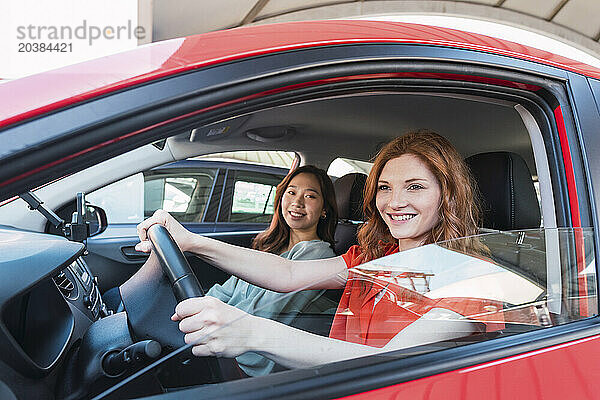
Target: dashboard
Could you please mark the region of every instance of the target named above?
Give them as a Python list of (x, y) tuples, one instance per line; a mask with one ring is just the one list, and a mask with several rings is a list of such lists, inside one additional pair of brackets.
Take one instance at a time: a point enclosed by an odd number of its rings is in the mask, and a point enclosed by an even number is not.
[(20, 230), (10, 227), (0, 226), (0, 359), (26, 376), (37, 377), (48, 375), (82, 337), (91, 324), (107, 314), (97, 284), (85, 262), (81, 257), (85, 249), (81, 243), (71, 242), (62, 237)]
[(93, 276), (83, 258), (79, 257), (58, 274), (53, 277), (53, 281), (63, 296), (67, 300), (94, 321), (107, 314), (106, 306), (103, 303), (96, 280)]

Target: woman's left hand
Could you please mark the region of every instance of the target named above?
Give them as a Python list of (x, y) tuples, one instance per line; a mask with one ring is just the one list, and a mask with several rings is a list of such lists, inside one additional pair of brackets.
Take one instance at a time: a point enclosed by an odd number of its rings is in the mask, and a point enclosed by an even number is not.
[(213, 297), (207, 296), (187, 299), (179, 303), (176, 307), (175, 312), (171, 319), (179, 322), (179, 328), (185, 335), (184, 339), (187, 344), (195, 343), (192, 349), (192, 353), (197, 356), (209, 356), (234, 357), (253, 349), (253, 343), (260, 329), (261, 319), (253, 316), (232, 306), (228, 305)]

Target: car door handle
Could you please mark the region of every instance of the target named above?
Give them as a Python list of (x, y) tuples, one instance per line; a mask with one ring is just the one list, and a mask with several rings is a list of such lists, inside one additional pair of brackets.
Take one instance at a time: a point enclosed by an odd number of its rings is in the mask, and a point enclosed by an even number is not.
[(121, 251), (124, 256), (128, 259), (133, 260), (139, 260), (144, 259), (148, 257), (148, 254), (143, 252), (137, 251), (134, 246), (126, 246), (121, 248)]

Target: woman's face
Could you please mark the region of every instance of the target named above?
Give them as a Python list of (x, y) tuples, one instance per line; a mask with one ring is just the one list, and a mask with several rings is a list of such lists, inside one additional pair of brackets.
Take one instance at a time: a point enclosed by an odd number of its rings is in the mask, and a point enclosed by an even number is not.
[(417, 156), (410, 154), (405, 154), (387, 162), (384, 167), (379, 178), (376, 197), (376, 205), (379, 212), (394, 238), (398, 239), (401, 251), (422, 245), (426, 236), (439, 221), (438, 209), (441, 199), (441, 190), (438, 180), (422, 161)]
[(307, 173), (300, 173), (291, 180), (282, 198), (281, 205), (281, 212), (285, 221), (292, 230), (307, 232), (315, 232), (320, 218), (325, 216), (324, 202), (319, 182), (313, 174)]

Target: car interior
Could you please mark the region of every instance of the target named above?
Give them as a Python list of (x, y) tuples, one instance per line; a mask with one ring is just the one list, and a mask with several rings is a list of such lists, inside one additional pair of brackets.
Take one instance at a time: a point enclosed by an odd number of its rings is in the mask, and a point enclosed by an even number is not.
[[(478, 184), (483, 206), (482, 240), (491, 250), (490, 258), (511, 273), (540, 289), (533, 298), (518, 304), (504, 303), (504, 329), (417, 349), (417, 353), (480, 341), (560, 323), (595, 313), (595, 293), (590, 291), (589, 313), (582, 313), (575, 301), (561, 292), (577, 284), (577, 277), (565, 275), (572, 266), (564, 266), (557, 272), (549, 268), (552, 243), (543, 230), (557, 228), (557, 208), (548, 157), (544, 144), (545, 128), (521, 103), (488, 95), (444, 92), (374, 91), (324, 97), (265, 108), (176, 132), (168, 138), (139, 148), (58, 180), (34, 191), (50, 208), (71, 210), (74, 206), (74, 193), (78, 191), (91, 192), (137, 173), (171, 162), (209, 154), (246, 150), (278, 150), (298, 153), (300, 165), (313, 164), (326, 170), (337, 157), (367, 162), (372, 160), (380, 147), (392, 138), (415, 129), (430, 129), (449, 139), (464, 157)], [(141, 289), (129, 284), (130, 296), (140, 298), (129, 303), (142, 304), (150, 291), (155, 294), (153, 301), (141, 306), (130, 322), (112, 322), (117, 326), (128, 325), (139, 339), (163, 338), (171, 351), (183, 343), (180, 336), (169, 341), (168, 336), (177, 334), (176, 328), (159, 328), (156, 318), (168, 318), (175, 303), (172, 293), (160, 283), (155, 281)], [(342, 254), (356, 242), (356, 229), (362, 221), (362, 194), (366, 176), (364, 171), (352, 171), (334, 179), (339, 212), (335, 253)], [(238, 369), (205, 361), (182, 373), (181, 358), (174, 357), (165, 363), (160, 373), (163, 386), (173, 388), (193, 384), (245, 378)], [(29, 210), (24, 202), (14, 201), (0, 207), (0, 219), (4, 224), (39, 232), (46, 230), (46, 220), (39, 214)], [(341, 291), (329, 291), (325, 294), (333, 306), (319, 314), (313, 313), (300, 314), (291, 325), (327, 337)], [(109, 288), (102, 279), (110, 268), (124, 268), (118, 261), (98, 265), (89, 255), (87, 263), (75, 263), (97, 279), (101, 293)], [(136, 238), (123, 230), (114, 230), (97, 236), (127, 246), (135, 244)], [(191, 255), (190, 264), (202, 286), (210, 286), (214, 281), (203, 282), (203, 271), (213, 267)], [(548, 292), (551, 279), (563, 280), (558, 295), (562, 307), (546, 305), (547, 299), (558, 294)], [(249, 246), (249, 237), (231, 232), (213, 236), (236, 244)], [(7, 321), (24, 343), (30, 340), (19, 328), (19, 321)], [(132, 276), (144, 259), (128, 266)], [(592, 246), (586, 245), (588, 259), (593, 260)], [(395, 355), (401, 358), (414, 353), (405, 350)], [(56, 352), (43, 352), (40, 356), (52, 358)], [(197, 368), (212, 372), (197, 376)], [(286, 368), (277, 367), (272, 371), (285, 373)], [(15, 302), (12, 309), (24, 306), (22, 302)], [(228, 372), (214, 373), (220, 367)], [(111, 375), (110, 382), (121, 380)], [(89, 333), (84, 340), (94, 340)], [(165, 295), (172, 297), (164, 304)]]
[[(261, 110), (181, 132), (154, 146), (150, 145), (113, 158), (86, 170), (66, 177), (49, 186), (58, 187), (76, 182), (86, 193), (140, 171), (171, 162), (201, 155), (240, 150), (276, 150), (293, 151), (300, 156), (301, 164), (313, 164), (326, 169), (333, 160), (339, 157), (355, 160), (368, 161), (374, 157), (378, 149), (391, 138), (414, 129), (431, 129), (450, 139), (465, 158), (481, 153), (496, 151), (506, 151), (517, 154), (524, 160), (534, 180), (537, 180), (538, 171), (530, 134), (536, 134), (535, 130), (528, 126), (531, 122), (520, 113), (525, 112), (518, 104), (499, 99), (444, 93), (436, 94), (368, 92), (358, 94), (316, 99)], [(71, 196), (66, 194), (61, 198), (52, 191), (43, 187), (36, 191), (45, 196), (45, 201), (54, 208), (64, 205)], [(42, 218), (32, 215), (38, 222), (22, 221), (18, 224), (40, 230)], [(542, 197), (545, 189), (540, 188)]]

